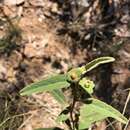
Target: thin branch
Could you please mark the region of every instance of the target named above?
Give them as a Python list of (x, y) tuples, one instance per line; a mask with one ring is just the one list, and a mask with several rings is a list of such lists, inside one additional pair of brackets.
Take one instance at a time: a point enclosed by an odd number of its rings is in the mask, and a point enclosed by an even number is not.
[(8, 120), (13, 119), (17, 117), (19, 117), (31, 114), (30, 112), (26, 112), (28, 113), (24, 113), (17, 115), (15, 115), (11, 117), (9, 117), (6, 119), (1, 123), (0, 124), (0, 129)]

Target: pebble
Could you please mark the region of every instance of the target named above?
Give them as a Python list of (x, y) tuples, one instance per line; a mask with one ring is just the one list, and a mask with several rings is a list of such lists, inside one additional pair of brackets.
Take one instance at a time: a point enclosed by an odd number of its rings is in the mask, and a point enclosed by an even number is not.
[(5, 0), (3, 1), (5, 5), (19, 5), (25, 2), (25, 0)]
[(4, 79), (7, 72), (7, 70), (4, 66), (2, 62), (0, 62), (0, 79), (3, 80)]

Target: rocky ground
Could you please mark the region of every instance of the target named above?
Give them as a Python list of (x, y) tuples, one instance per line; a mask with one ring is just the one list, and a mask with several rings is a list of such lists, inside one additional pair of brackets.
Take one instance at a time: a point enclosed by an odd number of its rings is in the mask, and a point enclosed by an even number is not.
[[(55, 120), (58, 114), (61, 110), (61, 106), (55, 101), (49, 93), (45, 93), (31, 96), (31, 97), (19, 97), (19, 91), (28, 84), (44, 78), (46, 76), (53, 73), (63, 73), (72, 67), (79, 66), (90, 61), (96, 57), (107, 55), (113, 56), (116, 58), (116, 62), (111, 65), (105, 65), (92, 72), (92, 77), (96, 84), (95, 96), (109, 103), (120, 110), (122, 112), (127, 98), (130, 81), (130, 51), (129, 38), (130, 34), (129, 29), (129, 2), (125, 1), (119, 2), (121, 1), (115, 0), (114, 2), (110, 0), (105, 6), (107, 7), (106, 12), (104, 12), (103, 1), (98, 1), (98, 0), (86, 3), (84, 8), (80, 3), (78, 9), (68, 1), (65, 2), (61, 0), (56, 1), (52, 0), (20, 0), (14, 1), (8, 0), (0, 1), (0, 104), (0, 130), (32, 130), (36, 128), (57, 126)], [(104, 122), (97, 124), (96, 130), (105, 130), (107, 124)], [(129, 102), (126, 112), (128, 118), (130, 113), (130, 105)], [(121, 130), (118, 126), (116, 130)], [(60, 127), (64, 127), (62, 123)]]

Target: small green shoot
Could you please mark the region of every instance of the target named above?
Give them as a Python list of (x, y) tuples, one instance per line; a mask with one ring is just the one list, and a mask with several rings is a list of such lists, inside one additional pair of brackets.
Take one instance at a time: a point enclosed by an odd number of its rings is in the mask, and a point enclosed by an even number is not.
[[(99, 100), (93, 98), (89, 98), (91, 97), (94, 90), (95, 85), (93, 81), (92, 81), (87, 77), (84, 75), (88, 72), (102, 64), (113, 62), (115, 59), (112, 57), (101, 57), (96, 59), (81, 67), (75, 68), (71, 70), (65, 74), (61, 74), (57, 75), (47, 78), (46, 79), (32, 84), (22, 89), (20, 92), (21, 95), (29, 95), (33, 93), (37, 93), (45, 91), (50, 91), (50, 92), (54, 97), (57, 101), (63, 105), (65, 109), (62, 111), (57, 120), (59, 122), (63, 122), (68, 126), (68, 130), (81, 130), (89, 128), (92, 124), (96, 122), (104, 119), (108, 117), (114, 118), (124, 124), (126, 124), (128, 120), (118, 111), (109, 105)], [(65, 97), (62, 91), (61, 92), (61, 88), (66, 88), (64, 87), (69, 87), (73, 90), (72, 91), (73, 100), (71, 104), (66, 103)], [(86, 94), (90, 96), (84, 100), (81, 98), (82, 92), (80, 91), (81, 89), (85, 90)], [(38, 130), (56, 130), (56, 128), (49, 128), (51, 129), (49, 129), (43, 128)], [(77, 108), (76, 102), (77, 104), (77, 101), (81, 103), (80, 107)], [(66, 108), (65, 104), (69, 105)]]

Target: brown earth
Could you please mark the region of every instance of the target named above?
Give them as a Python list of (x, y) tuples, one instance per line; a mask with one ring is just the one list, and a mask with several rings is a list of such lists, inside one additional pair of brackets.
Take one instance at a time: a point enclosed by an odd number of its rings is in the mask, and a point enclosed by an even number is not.
[[(118, 27), (125, 27), (125, 23), (121, 26), (117, 24), (117, 28), (113, 29), (116, 34), (117, 35), (107, 40), (103, 38), (103, 41), (99, 40), (99, 37), (93, 39), (92, 35), (91, 28), (96, 28), (96, 34), (102, 31), (101, 24), (98, 29), (96, 23), (100, 18), (101, 13), (98, 6), (99, 4), (97, 0), (95, 3), (92, 11), (91, 7), (85, 15), (86, 20), (85, 25), (81, 23), (66, 26), (67, 21), (60, 21), (58, 15), (64, 13), (59, 4), (60, 2), (36, 0), (29, 0), (17, 5), (14, 2), (13, 5), (7, 4), (1, 6), (0, 21), (0, 39), (4, 38), (5, 43), (11, 42), (6, 48), (0, 45), (0, 93), (2, 93), (0, 97), (1, 106), (0, 109), (1, 112), (0, 123), (9, 118), (11, 118), (0, 127), (1, 130), (32, 130), (36, 128), (60, 126), (54, 121), (61, 110), (61, 106), (53, 98), (49, 93), (45, 93), (36, 95), (35, 94), (30, 97), (19, 97), (19, 91), (28, 84), (44, 78), (45, 77), (50, 74), (57, 73), (63, 73), (72, 67), (81, 65), (91, 60), (96, 57), (104, 55), (111, 55), (115, 57), (116, 61), (114, 64), (101, 67), (93, 72), (91, 77), (95, 80), (96, 86), (96, 96), (111, 104), (122, 112), (123, 110), (128, 92), (130, 80), (130, 51), (129, 38), (121, 38), (120, 35), (129, 36), (129, 29), (123, 33)], [(105, 130), (107, 125), (105, 121), (96, 124), (95, 130)], [(116, 42), (123, 41), (122, 47), (118, 49)], [(130, 105), (128, 102), (128, 107), (126, 111), (128, 118), (130, 113), (129, 111)], [(26, 113), (13, 119), (13, 115), (17, 115), (22, 113)], [(67, 31), (67, 33), (59, 34), (62, 29)], [(10, 44), (16, 45), (19, 47), (10, 47)], [(87, 33), (82, 31), (82, 28), (87, 29)], [(123, 5), (124, 9), (126, 7), (124, 3)], [(96, 11), (97, 15), (92, 13)], [(101, 37), (105, 36), (101, 33)], [(15, 127), (13, 122), (17, 124)], [(64, 127), (62, 123), (60, 127)], [(116, 130), (120, 130), (118, 126)], [(117, 10), (116, 15), (119, 15)], [(4, 113), (5, 116), (1, 115)]]

